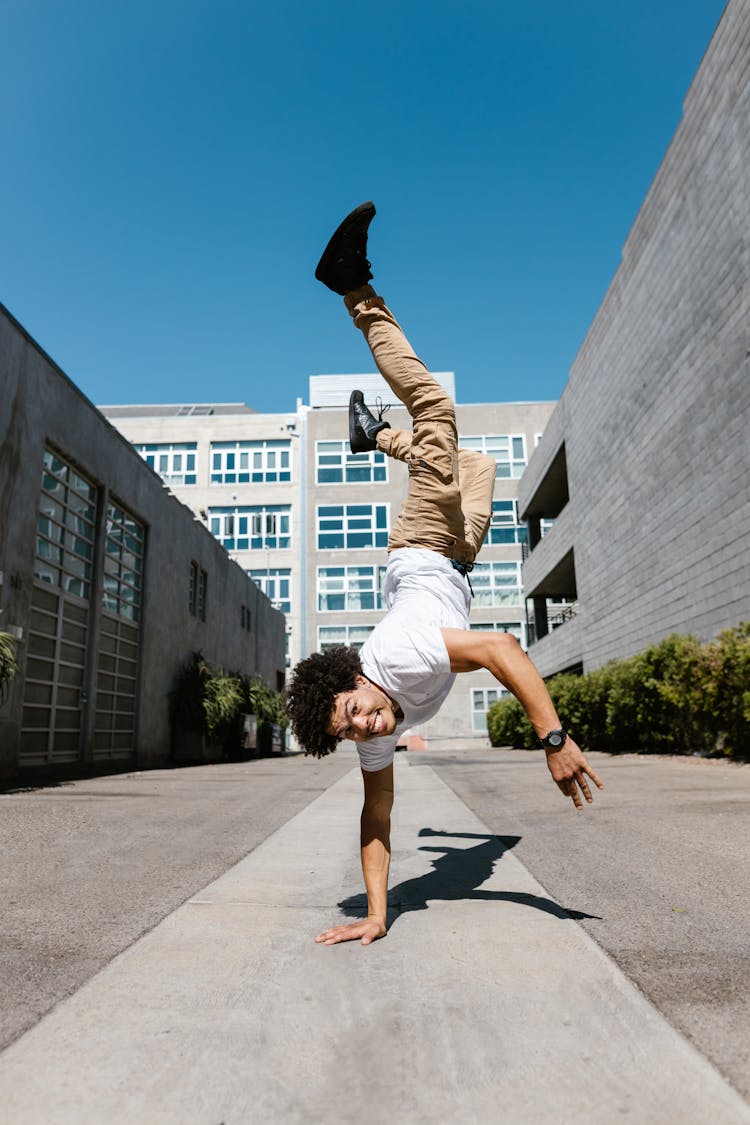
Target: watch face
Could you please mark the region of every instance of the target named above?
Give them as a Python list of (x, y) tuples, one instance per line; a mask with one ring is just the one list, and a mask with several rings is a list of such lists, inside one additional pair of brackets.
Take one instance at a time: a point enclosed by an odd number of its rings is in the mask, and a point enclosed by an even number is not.
[(559, 732), (553, 732), (548, 736), (547, 740), (548, 744), (552, 747), (558, 747), (562, 745), (564, 740), (563, 735)]

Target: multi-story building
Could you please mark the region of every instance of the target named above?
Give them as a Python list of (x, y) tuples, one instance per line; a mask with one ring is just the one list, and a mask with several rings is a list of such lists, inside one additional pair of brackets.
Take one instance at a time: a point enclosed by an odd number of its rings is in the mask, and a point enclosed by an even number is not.
[[(243, 404), (204, 404), (161, 406), (104, 406), (102, 411), (191, 509), (287, 617), (287, 666), (309, 653), (339, 643), (360, 646), (383, 614), (382, 589), (389, 529), (407, 492), (406, 467), (377, 452), (354, 456), (349, 452), (347, 410), (351, 388), (361, 387), (369, 404), (379, 399), (392, 408), (388, 418), (394, 426), (410, 426), (408, 415), (379, 375), (311, 376), (308, 405), (300, 401), (290, 414), (259, 414)], [(555, 404), (547, 403), (457, 404), (460, 444), (494, 455), (498, 465), (492, 523), (483, 552), (470, 577), (473, 589), (472, 628), (510, 631), (526, 644), (526, 623), (521, 581), (521, 552), (526, 532), (517, 515), (517, 485)], [(484, 715), (501, 690), (488, 672), (460, 676), (440, 714), (417, 732), (434, 744), (442, 738), (486, 735)], [(455, 399), (453, 373), (435, 376)]]
[[(530, 654), (545, 676), (566, 669), (592, 670), (611, 659), (627, 657), (672, 632), (693, 633), (706, 641), (750, 616), (750, 436), (750, 8), (744, 0), (730, 0), (686, 97), (682, 119), (626, 241), (621, 262), (572, 367), (568, 383), (520, 487), (521, 515), (528, 520), (531, 551), (523, 573), (537, 637)], [(551, 595), (575, 600), (577, 612), (549, 617), (546, 604)], [(545, 518), (556, 521), (543, 535)]]

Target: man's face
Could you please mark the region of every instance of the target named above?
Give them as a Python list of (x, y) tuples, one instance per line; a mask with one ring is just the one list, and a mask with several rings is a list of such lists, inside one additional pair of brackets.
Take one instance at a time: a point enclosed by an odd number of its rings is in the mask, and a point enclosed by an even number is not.
[(356, 685), (354, 690), (337, 694), (334, 698), (334, 705), (328, 731), (338, 737), (360, 742), (394, 733), (397, 723), (393, 701), (379, 688), (371, 683), (363, 677), (357, 677)]

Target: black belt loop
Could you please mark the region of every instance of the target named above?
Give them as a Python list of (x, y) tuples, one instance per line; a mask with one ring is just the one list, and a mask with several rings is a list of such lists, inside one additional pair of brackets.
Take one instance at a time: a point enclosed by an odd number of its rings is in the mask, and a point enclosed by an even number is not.
[(450, 562), (453, 568), (459, 572), (462, 576), (466, 578), (472, 598), (474, 597), (474, 591), (469, 576), (469, 572), (474, 568), (474, 563), (461, 563), (454, 559), (449, 559)]

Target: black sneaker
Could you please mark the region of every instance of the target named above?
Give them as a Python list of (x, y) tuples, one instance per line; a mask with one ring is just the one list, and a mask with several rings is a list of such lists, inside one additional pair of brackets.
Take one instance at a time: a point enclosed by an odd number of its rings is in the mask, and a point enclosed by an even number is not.
[(315, 270), (315, 277), (333, 291), (341, 295), (361, 287), (371, 280), (370, 263), (366, 257), (368, 227), (376, 212), (375, 205), (370, 200), (356, 207), (343, 221), (331, 237)]
[(387, 404), (384, 408), (378, 399), (379, 407), (378, 419), (373, 415), (364, 403), (364, 397), (361, 390), (355, 390), (351, 393), (349, 408), (349, 421), (350, 447), (353, 454), (360, 453), (376, 449), (375, 435), (385, 428), (390, 428), (389, 423), (382, 420), (382, 415), (390, 408)]

